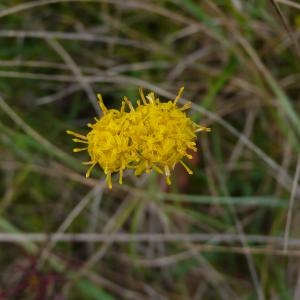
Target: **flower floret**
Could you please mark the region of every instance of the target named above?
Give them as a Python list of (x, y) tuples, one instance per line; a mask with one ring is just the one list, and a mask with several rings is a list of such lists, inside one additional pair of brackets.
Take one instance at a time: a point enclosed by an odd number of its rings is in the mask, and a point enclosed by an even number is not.
[[(181, 88), (175, 100), (162, 103), (152, 92), (145, 97), (142, 90), (140, 88), (140, 97), (142, 98), (137, 100), (137, 107), (135, 108), (126, 96), (122, 102), (120, 110), (112, 109), (107, 109), (100, 94), (98, 93), (99, 105), (104, 115), (99, 119), (95, 119), (95, 124), (88, 124), (91, 130), (86, 136), (72, 131), (66, 132), (74, 136), (73, 141), (87, 145), (82, 148), (74, 148), (74, 152), (87, 150), (91, 160), (85, 164), (91, 165), (86, 173), (86, 177), (89, 177), (92, 170), (97, 164), (104, 170), (109, 188), (112, 188), (112, 181), (111, 177), (113, 173), (119, 172), (119, 183), (122, 184), (123, 172), (126, 168), (131, 168), (135, 169), (135, 175), (139, 175), (145, 172), (149, 173), (152, 170), (165, 175), (167, 184), (171, 183), (170, 176), (172, 170), (178, 162), (191, 174), (193, 173), (182, 160), (184, 157), (191, 158), (189, 150), (197, 151), (196, 144), (196, 132), (203, 131), (210, 131), (210, 129), (196, 124), (186, 115), (185, 110), (191, 107), (190, 103), (185, 104), (181, 108), (177, 107), (177, 103), (184, 89)], [(126, 111), (126, 104), (130, 110)]]

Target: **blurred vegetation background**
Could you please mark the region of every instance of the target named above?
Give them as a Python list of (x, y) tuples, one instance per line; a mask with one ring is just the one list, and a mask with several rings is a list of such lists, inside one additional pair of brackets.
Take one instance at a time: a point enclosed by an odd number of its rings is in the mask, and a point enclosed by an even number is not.
[[(299, 246), (299, 170), (300, 130), (299, 75), (300, 67), (298, 38), (300, 34), (300, 5), (298, 1), (282, 0), (162, 0), (158, 1), (118, 0), (37, 0), (33, 1), (1, 0), (0, 5), (0, 194), (0, 299), (104, 299), (172, 299), (176, 300), (191, 299), (300, 299)], [(85, 167), (79, 163), (88, 157), (85, 153), (73, 155), (71, 138), (64, 133), (67, 128), (86, 134), (86, 125), (97, 115), (96, 92), (101, 93), (108, 107), (119, 107), (124, 94), (134, 101), (138, 96), (138, 87), (153, 91), (163, 99), (173, 99), (181, 85), (186, 87), (183, 100), (190, 100), (194, 103), (189, 115), (196, 121), (212, 128), (212, 133), (199, 135), (198, 153), (189, 164), (194, 171), (194, 176), (188, 176), (182, 168), (176, 168), (171, 187), (167, 189), (164, 179), (154, 174), (138, 177), (128, 172), (121, 187), (115, 182), (112, 190), (107, 190), (101, 170), (94, 171), (91, 179), (85, 179)]]

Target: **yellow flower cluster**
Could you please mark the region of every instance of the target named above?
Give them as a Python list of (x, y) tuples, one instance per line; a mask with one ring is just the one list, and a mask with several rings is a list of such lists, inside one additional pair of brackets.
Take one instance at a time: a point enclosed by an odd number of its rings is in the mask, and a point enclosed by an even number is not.
[[(185, 157), (189, 158), (193, 157), (187, 152), (190, 150), (197, 151), (196, 144), (196, 132), (201, 131), (210, 131), (210, 129), (196, 124), (186, 115), (185, 110), (191, 107), (190, 102), (181, 107), (177, 107), (177, 103), (184, 89), (181, 88), (175, 100), (163, 103), (151, 91), (146, 98), (140, 88), (140, 95), (141, 99), (137, 101), (137, 106), (135, 109), (131, 102), (124, 96), (120, 110), (112, 109), (107, 109), (100, 94), (98, 94), (100, 108), (103, 110), (103, 116), (99, 119), (95, 118), (96, 123), (87, 125), (92, 129), (86, 136), (68, 130), (67, 133), (75, 136), (72, 141), (86, 144), (85, 148), (76, 148), (72, 151), (76, 152), (87, 150), (91, 158), (89, 162), (83, 163), (91, 166), (86, 173), (86, 177), (89, 177), (92, 170), (97, 163), (104, 171), (109, 188), (112, 188), (112, 182), (111, 177), (113, 173), (119, 172), (119, 183), (122, 184), (123, 171), (127, 168), (135, 169), (135, 175), (139, 175), (145, 172), (149, 173), (152, 169), (166, 176), (167, 185), (171, 183), (170, 178), (170, 170), (173, 169), (178, 162), (182, 164), (190, 175), (192, 172), (182, 160)], [(128, 105), (129, 111), (125, 111)]]

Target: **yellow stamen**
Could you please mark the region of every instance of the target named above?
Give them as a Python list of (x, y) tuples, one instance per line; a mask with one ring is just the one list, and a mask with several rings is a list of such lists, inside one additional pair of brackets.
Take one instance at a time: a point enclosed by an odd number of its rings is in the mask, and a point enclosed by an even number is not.
[(78, 133), (68, 130), (65, 132), (70, 135), (72, 135), (78, 138), (86, 140), (87, 138), (87, 137)]
[(105, 114), (106, 114), (108, 110), (107, 109), (103, 101), (102, 96), (101, 94), (97, 94), (98, 99), (99, 101), (99, 105), (104, 115)]
[(143, 92), (143, 89), (141, 88), (139, 88), (139, 92), (143, 103), (145, 106), (147, 103), (145, 96)]
[(84, 147), (86, 148), (75, 148), (74, 147), (73, 152), (78, 152), (83, 151), (88, 149), (88, 147)]
[(186, 153), (185, 155), (188, 159), (192, 159), (193, 158), (192, 155)]
[(184, 90), (184, 87), (181, 87), (179, 91), (177, 96), (176, 97), (174, 101), (174, 104), (178, 104), (177, 103), (181, 96)]
[(168, 166), (164, 166), (164, 169), (166, 177), (166, 183), (169, 185), (171, 185), (170, 174), (170, 170)]
[(167, 185), (171, 185), (171, 183), (170, 176), (166, 176), (166, 181)]
[(135, 111), (133, 106), (132, 105), (131, 101), (126, 97), (124, 97), (124, 99), (126, 103), (129, 107), (131, 111)]
[(199, 125), (199, 128), (196, 129), (195, 132), (206, 131), (207, 132), (211, 132), (211, 128), (206, 127), (202, 126)]
[(107, 172), (106, 180), (108, 185), (109, 189), (112, 189), (112, 185), (111, 172)]
[(77, 138), (73, 138), (72, 141), (75, 142), (88, 144), (88, 141), (79, 139)]
[(188, 173), (188, 174), (192, 175), (193, 173), (193, 171), (181, 160), (179, 161), (181, 165), (185, 168)]
[(121, 113), (124, 113), (125, 109), (125, 101), (122, 101), (121, 108), (120, 112), (121, 110)]
[(154, 164), (151, 165), (154, 170), (161, 174), (164, 174), (162, 170), (157, 166)]
[(145, 97), (149, 100), (150, 103), (155, 103), (155, 96), (154, 92), (152, 92), (150, 93)]
[(189, 109), (192, 107), (192, 104), (193, 103), (189, 102), (185, 104), (180, 108), (178, 108), (182, 111)]
[(83, 165), (90, 165), (94, 164), (94, 161), (90, 161), (86, 162), (82, 162)]
[(122, 186), (123, 180), (123, 170), (124, 169), (120, 168), (119, 175), (119, 184), (121, 184)]
[(89, 168), (86, 173), (86, 178), (90, 177), (91, 172), (94, 167), (96, 164), (96, 162), (94, 162)]
[(143, 162), (139, 164), (136, 168), (135, 172), (135, 176), (138, 176), (139, 175), (146, 169), (145, 162)]

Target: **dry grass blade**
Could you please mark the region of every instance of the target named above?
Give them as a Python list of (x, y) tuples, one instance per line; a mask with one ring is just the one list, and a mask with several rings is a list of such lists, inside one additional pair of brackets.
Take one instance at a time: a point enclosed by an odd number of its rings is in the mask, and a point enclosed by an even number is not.
[(295, 46), (297, 55), (300, 56), (300, 49), (298, 41), (290, 27), (287, 20), (286, 19), (283, 13), (280, 8), (276, 2), (276, 0), (271, 0), (271, 4), (272, 3), (284, 26), (291, 40)]
[(68, 87), (61, 90), (54, 94), (45, 96), (40, 98), (35, 101), (37, 105), (43, 105), (52, 103), (60, 100), (63, 98), (81, 90), (82, 88), (83, 87), (79, 84), (73, 84)]
[(37, 141), (47, 149), (48, 151), (56, 156), (66, 162), (74, 162), (73, 158), (51, 143), (46, 139), (43, 137), (33, 129), (16, 114), (11, 108), (4, 100), (0, 95), (0, 109), (8, 115), (20, 128), (30, 136)]
[(284, 238), (284, 246), (283, 248), (286, 253), (288, 249), (288, 242), (292, 220), (292, 216), (294, 205), (295, 200), (296, 196), (296, 192), (300, 176), (300, 155), (299, 155), (295, 174), (293, 182), (293, 184), (291, 192), (291, 196), (290, 198), (286, 224)]
[(55, 40), (50, 38), (46, 38), (46, 40), (49, 44), (60, 56), (69, 67), (72, 72), (73, 72), (75, 77), (86, 93), (90, 101), (98, 115), (101, 115), (101, 111), (99, 106), (97, 100), (96, 96), (91, 86), (86, 80), (84, 76), (82, 75), (81, 71), (75, 62), (70, 55), (60, 44), (60, 43)]
[[(59, 236), (60, 235), (67, 230), (67, 229), (74, 221), (79, 215), (86, 206), (90, 203), (92, 195), (99, 193), (101, 193), (104, 183), (103, 181), (102, 183), (93, 188), (86, 196), (82, 198), (82, 199), (67, 216), (64, 221), (59, 227), (55, 234)], [(54, 247), (56, 243), (56, 241), (51, 239), (49, 244), (46, 246), (41, 255), (40, 264), (40, 266), (45, 262), (50, 255), (51, 251)]]
[(295, 8), (300, 9), (300, 4), (297, 3), (293, 1), (287, 0), (276, 0), (277, 3), (281, 3)]
[[(129, 262), (142, 267), (155, 268), (161, 267), (162, 268), (166, 268), (172, 265), (176, 265), (181, 261), (190, 259), (193, 255), (190, 250), (185, 252), (182, 252), (177, 254), (166, 257), (160, 257), (152, 259), (147, 259), (137, 258), (130, 260), (127, 258), (120, 257), (125, 261)], [(249, 252), (253, 255), (281, 256), (300, 257), (300, 250), (292, 250), (285, 252), (281, 249), (275, 249), (271, 247), (263, 247), (265, 248), (257, 247), (250, 247)], [(244, 254), (244, 248), (242, 247), (225, 246), (211, 245), (196, 245), (195, 248), (197, 251), (205, 253), (207, 252), (209, 253), (213, 252), (222, 253), (227, 253)]]
[(96, 42), (111, 44), (123, 45), (124, 46), (138, 48), (149, 51), (153, 51), (151, 44), (146, 44), (139, 41), (136, 41), (123, 38), (117, 38), (111, 37), (101, 36), (87, 32), (80, 33), (74, 32), (60, 32), (42, 31), (38, 30), (34, 31), (27, 30), (29, 31), (5, 30), (0, 30), (0, 37), (24, 38), (47, 39), (75, 40), (79, 41)]
[[(147, 242), (162, 243), (177, 243), (182, 242), (216, 244), (234, 244), (239, 243), (240, 239), (239, 234), (223, 233), (196, 233), (192, 234), (182, 233), (151, 233), (153, 234), (146, 233), (142, 234), (120, 233), (114, 233), (114, 243), (128, 243), (132, 242), (139, 243)], [(88, 232), (82, 233), (64, 233), (63, 231), (60, 233), (48, 233), (50, 234), (42, 233), (0, 233), (0, 242), (5, 243), (12, 243), (35, 242), (43, 243), (47, 241), (52, 241), (56, 243), (85, 243), (94, 242), (99, 243), (108, 242), (111, 238), (111, 233), (92, 233)], [(249, 243), (259, 245), (272, 245), (272, 246), (282, 250), (284, 243), (284, 236), (255, 235), (247, 234), (245, 237)], [(296, 238), (289, 238), (288, 243), (288, 247), (295, 249), (300, 248), (300, 239)]]

